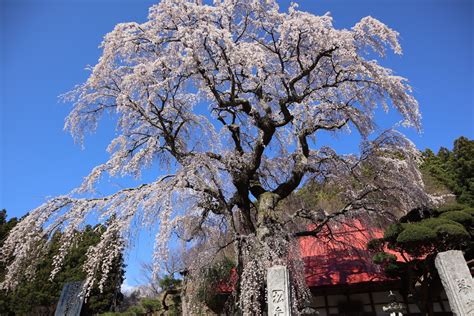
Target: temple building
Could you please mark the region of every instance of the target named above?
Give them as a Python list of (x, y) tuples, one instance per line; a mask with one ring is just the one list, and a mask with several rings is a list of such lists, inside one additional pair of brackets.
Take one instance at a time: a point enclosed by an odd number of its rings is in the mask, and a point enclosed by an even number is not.
[[(370, 240), (384, 237), (383, 229), (374, 227), (359, 219), (352, 219), (327, 225), (318, 233), (318, 237), (299, 237), (300, 253), (304, 262), (306, 282), (312, 294), (311, 300), (305, 308), (306, 315), (335, 316), (391, 316), (395, 315), (414, 316), (423, 316), (413, 297), (404, 297), (400, 294), (402, 287), (402, 280), (387, 277), (381, 266), (374, 263), (372, 259), (373, 255), (367, 247)], [(440, 286), (440, 295), (433, 297), (433, 311), (435, 316), (445, 316), (452, 315), (447, 296)], [(218, 290), (219, 302), (214, 310), (218, 314), (237, 281), (237, 274), (233, 270), (228, 282), (220, 285)], [(405, 262), (413, 259), (406, 255), (404, 256), (397, 252), (385, 248), (385, 251), (395, 255), (398, 261)], [(471, 275), (474, 270), (471, 266)]]
[[(305, 265), (305, 271), (306, 281), (313, 295), (311, 306), (320, 316), (369, 316), (390, 315), (387, 307), (395, 301), (402, 304), (405, 310), (403, 315), (421, 315), (420, 311), (414, 301), (404, 301), (398, 291), (401, 287), (400, 280), (387, 278), (384, 274), (381, 267), (373, 263), (371, 254), (367, 249), (367, 244), (371, 239), (383, 237), (383, 230), (376, 228), (367, 229), (365, 224), (358, 220), (336, 224), (318, 234), (318, 238), (310, 237), (300, 237), (300, 247)], [(451, 315), (447, 297), (443, 293), (434, 303), (434, 310), (437, 316)], [(393, 252), (399, 262), (404, 260), (400, 254)]]

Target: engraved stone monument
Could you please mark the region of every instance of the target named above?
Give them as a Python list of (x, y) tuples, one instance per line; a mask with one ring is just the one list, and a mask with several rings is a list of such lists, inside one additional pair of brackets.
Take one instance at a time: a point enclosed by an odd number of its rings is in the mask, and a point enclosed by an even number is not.
[(82, 280), (77, 282), (70, 282), (65, 284), (62, 290), (55, 313), (55, 316), (79, 316), (81, 312), (83, 302), (83, 298), (80, 295), (82, 288), (83, 284)]
[(279, 265), (271, 267), (267, 271), (267, 288), (268, 316), (290, 316), (291, 314), (290, 306), (289, 279), (287, 267)]
[(459, 316), (474, 316), (474, 283), (466, 262), (461, 251), (455, 250), (449, 250), (451, 251), (442, 252), (438, 254), (435, 260), (435, 264), (441, 279), (444, 288), (449, 301), (449, 304), (454, 315)]

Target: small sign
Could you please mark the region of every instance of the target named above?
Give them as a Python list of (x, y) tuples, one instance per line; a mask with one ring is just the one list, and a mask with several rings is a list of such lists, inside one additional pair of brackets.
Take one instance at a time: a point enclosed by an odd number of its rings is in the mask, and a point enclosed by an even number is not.
[(55, 316), (79, 316), (81, 312), (83, 302), (83, 298), (80, 295), (84, 281), (78, 281), (76, 282), (72, 282), (66, 283), (63, 287), (58, 303), (55, 313)]
[(273, 266), (267, 270), (267, 288), (268, 316), (287, 316), (291, 315), (290, 310), (289, 298), (290, 296), (288, 272), (287, 267), (283, 266)]

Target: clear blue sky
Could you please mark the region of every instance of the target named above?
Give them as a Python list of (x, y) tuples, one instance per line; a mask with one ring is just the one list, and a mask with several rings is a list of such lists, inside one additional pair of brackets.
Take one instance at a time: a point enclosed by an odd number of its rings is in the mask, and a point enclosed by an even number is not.
[[(100, 54), (98, 47), (103, 36), (119, 22), (145, 21), (148, 8), (155, 1), (133, 0), (0, 0), (0, 204), (0, 208), (6, 208), (10, 216), (20, 216), (43, 202), (49, 197), (66, 193), (78, 185), (93, 167), (107, 159), (105, 147), (115, 131), (109, 121), (85, 141), (85, 150), (74, 144), (70, 136), (62, 130), (64, 119), (72, 105), (59, 103), (57, 96), (87, 79), (86, 65), (95, 64)], [(411, 130), (403, 130), (420, 149), (428, 148), (451, 147), (454, 139), (462, 135), (474, 138), (473, 2), (469, 0), (358, 0), (301, 0), (300, 9), (321, 15), (330, 10), (338, 28), (349, 27), (365, 16), (372, 15), (401, 33), (402, 57), (390, 55), (383, 63), (410, 80), (423, 115), (423, 131), (420, 135)], [(137, 262), (149, 258), (151, 238), (144, 236), (129, 257), (128, 282), (132, 284), (139, 282), (139, 268)], [(357, 149), (356, 144), (348, 138), (335, 147), (342, 150)], [(114, 179), (109, 182), (110, 187), (118, 187), (131, 184), (129, 180)], [(282, 8), (288, 7), (289, 1), (280, 0)], [(381, 118), (382, 125), (386, 123), (387, 118)]]

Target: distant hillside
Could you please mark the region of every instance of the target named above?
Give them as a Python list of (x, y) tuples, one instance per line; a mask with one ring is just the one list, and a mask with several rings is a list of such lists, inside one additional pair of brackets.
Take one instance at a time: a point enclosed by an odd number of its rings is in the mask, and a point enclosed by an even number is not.
[(426, 149), (423, 153), (423, 158), (424, 162), (421, 166), (428, 192), (452, 192), (456, 197), (457, 202), (474, 207), (474, 141), (462, 136), (455, 140), (452, 151), (442, 146), (436, 155), (431, 149)]

